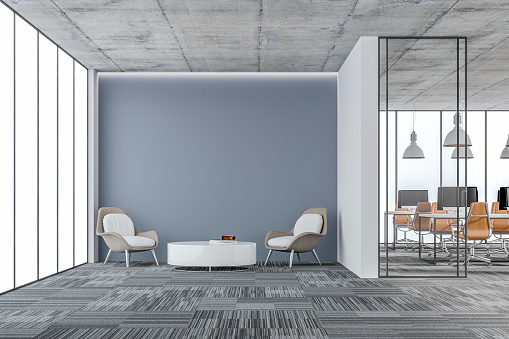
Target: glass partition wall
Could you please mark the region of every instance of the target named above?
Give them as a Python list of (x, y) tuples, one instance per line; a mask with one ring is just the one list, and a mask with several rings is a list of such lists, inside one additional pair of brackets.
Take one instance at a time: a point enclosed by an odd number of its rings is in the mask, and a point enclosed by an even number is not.
[(0, 61), (2, 68), (0, 79), (0, 187), (0, 213), (2, 217), (2, 245), (0, 249), (0, 270), (2, 274), (0, 281), (0, 294), (86, 262), (87, 256), (87, 70), (59, 47), (5, 5), (0, 2)]
[[(464, 146), (470, 122), (480, 127), (485, 123), (484, 115), (467, 112), (467, 98), (466, 39), (459, 37), (429, 37), (423, 38), (401, 37), (381, 37), (379, 41), (379, 138), (380, 173), (379, 216), (379, 277), (421, 277), (425, 276), (452, 277), (467, 276), (467, 264), (465, 255), (470, 248), (466, 224), (468, 219), (469, 187), (473, 185), (481, 186), (479, 180), (484, 182), (485, 172), (481, 161), (472, 162), (463, 154), (475, 151), (482, 157), (484, 150)], [(469, 136), (476, 136), (477, 148), (481, 145), (477, 131)], [(485, 194), (485, 187), (474, 193)], [(469, 173), (471, 165), (476, 174)]]

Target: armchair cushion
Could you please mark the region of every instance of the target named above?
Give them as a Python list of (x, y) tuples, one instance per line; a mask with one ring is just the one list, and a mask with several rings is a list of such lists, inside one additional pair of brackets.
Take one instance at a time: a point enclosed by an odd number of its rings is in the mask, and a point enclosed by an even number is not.
[(111, 213), (104, 216), (103, 221), (104, 232), (114, 232), (119, 234), (122, 236), (135, 236), (135, 230), (134, 225), (131, 219), (125, 214), (121, 214)]
[(323, 223), (323, 217), (319, 214), (303, 214), (297, 221), (294, 228), (294, 236), (298, 236), (299, 234), (307, 232), (316, 233), (320, 233), (322, 229)]
[(152, 247), (155, 245), (155, 241), (152, 239), (146, 237), (138, 236), (123, 236), (124, 240), (127, 242), (130, 247), (144, 247), (142, 248), (148, 247)]
[(267, 243), (269, 246), (274, 247), (285, 248), (289, 246), (293, 241), (296, 237), (294, 236), (280, 236), (282, 237), (278, 237), (270, 239)]

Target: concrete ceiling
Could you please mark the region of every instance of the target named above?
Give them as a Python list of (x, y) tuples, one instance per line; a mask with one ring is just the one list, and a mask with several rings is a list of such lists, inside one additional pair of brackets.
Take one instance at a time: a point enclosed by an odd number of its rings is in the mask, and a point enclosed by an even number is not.
[[(334, 72), (338, 70), (360, 36), (468, 36), (468, 109), (509, 109), (509, 63), (506, 59), (509, 54), (509, 2), (497, 0), (312, 0), (44, 0), (3, 0), (10, 6), (86, 66), (101, 71), (241, 72)], [(415, 100), (417, 109), (450, 109), (456, 106), (456, 41), (408, 41), (390, 42), (390, 109), (411, 109)], [(382, 73), (385, 73), (385, 60), (382, 55)]]

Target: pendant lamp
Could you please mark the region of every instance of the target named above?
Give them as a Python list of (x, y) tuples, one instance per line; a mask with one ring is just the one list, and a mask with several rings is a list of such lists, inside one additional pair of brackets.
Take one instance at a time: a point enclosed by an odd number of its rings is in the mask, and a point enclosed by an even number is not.
[[(456, 113), (454, 116), (454, 127), (447, 135), (442, 146), (447, 147), (455, 147), (460, 146), (458, 147), (472, 146), (472, 144), (469, 136), (466, 134), (466, 144), (465, 141), (465, 131), (461, 127), (462, 120), (461, 113)], [(459, 140), (457, 139), (458, 135), (458, 129), (459, 131)]]
[(413, 120), (412, 127), (412, 131), (410, 137), (410, 144), (405, 150), (403, 154), (403, 159), (421, 159), (425, 158), (422, 150), (417, 144), (417, 134), (416, 134), (414, 129), (415, 121), (415, 101), (414, 103)]
[(509, 136), (507, 141), (506, 144), (506, 145), (503, 150), (500, 157), (502, 159), (509, 159)]
[[(471, 159), (474, 158), (473, 153), (470, 148), (471, 147), (459, 147), (459, 159), (465, 159), (465, 148), (466, 150), (466, 157), (467, 159)], [(458, 156), (458, 147), (456, 147), (452, 153), (451, 158), (452, 159), (456, 159)]]

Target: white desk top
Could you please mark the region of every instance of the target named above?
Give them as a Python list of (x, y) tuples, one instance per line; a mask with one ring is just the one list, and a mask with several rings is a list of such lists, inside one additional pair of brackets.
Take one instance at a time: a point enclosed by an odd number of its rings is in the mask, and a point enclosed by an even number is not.
[(491, 214), (489, 215), (490, 219), (509, 219), (509, 214)]
[(415, 213), (415, 211), (387, 211), (386, 213), (390, 215), (414, 215)]
[[(457, 219), (457, 214), (441, 214), (425, 213), (421, 213), (418, 215), (422, 218), (427, 218), (446, 219)], [(464, 219), (466, 216), (462, 213), (459, 214), (459, 219)]]
[[(457, 219), (456, 214), (438, 214), (426, 213), (422, 213), (421, 212), (420, 217), (426, 218), (447, 219)], [(490, 212), (489, 217), (491, 219), (509, 219), (509, 214), (491, 214)], [(459, 219), (464, 219), (468, 216), (461, 213), (460, 212)]]

